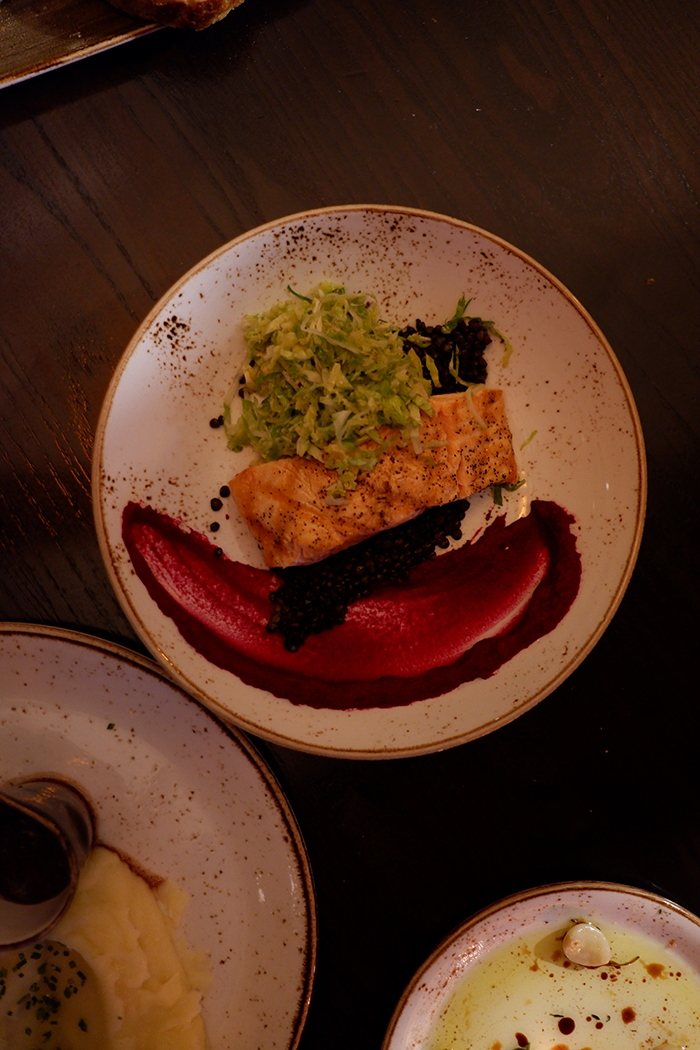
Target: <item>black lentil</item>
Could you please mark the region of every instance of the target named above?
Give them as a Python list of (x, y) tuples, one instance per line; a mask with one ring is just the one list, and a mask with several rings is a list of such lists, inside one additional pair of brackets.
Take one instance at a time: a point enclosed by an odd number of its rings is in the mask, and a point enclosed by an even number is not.
[[(400, 334), (407, 349), (413, 348), (424, 365), (424, 377), (432, 382), (432, 377), (426, 363), (426, 355), (430, 355), (435, 362), (440, 383), (434, 386), (433, 394), (453, 393), (464, 389), (464, 385), (459, 383), (450, 371), (451, 365), (465, 383), (482, 383), (486, 381), (487, 367), (484, 352), (492, 340), (488, 326), (478, 317), (466, 318), (462, 317), (451, 332), (445, 332), (442, 325), (427, 325), (418, 318), (415, 325), (404, 328)], [(429, 346), (422, 346), (408, 339), (414, 334), (430, 340)]]
[(329, 557), (313, 565), (276, 570), (283, 584), (269, 595), (274, 610), (267, 625), (268, 632), (279, 631), (284, 638), (285, 648), (294, 653), (312, 633), (320, 633), (342, 623), (351, 604), (359, 599), (367, 596), (380, 584), (406, 582), (416, 565), (436, 557), (436, 547), (447, 549), (451, 539), (461, 539), (461, 522), (468, 507), (466, 499), (427, 509), (417, 517), (396, 527), (374, 535), (354, 546)]

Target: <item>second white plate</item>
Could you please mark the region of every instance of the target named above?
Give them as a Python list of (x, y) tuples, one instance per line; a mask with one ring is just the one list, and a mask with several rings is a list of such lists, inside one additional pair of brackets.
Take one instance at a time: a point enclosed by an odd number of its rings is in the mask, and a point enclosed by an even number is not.
[(311, 874), (303, 842), (284, 795), (269, 769), (242, 735), (221, 725), (212, 715), (168, 681), (152, 663), (120, 647), (65, 630), (3, 623), (0, 627), (0, 777), (2, 781), (39, 774), (62, 776), (80, 786), (96, 807), (99, 840), (125, 854), (153, 876), (173, 879), (190, 897), (182, 929), (191, 947), (208, 950), (214, 982), (202, 1005), (212, 1050), (293, 1050), (300, 1038), (309, 1005), (316, 958), (316, 913)]

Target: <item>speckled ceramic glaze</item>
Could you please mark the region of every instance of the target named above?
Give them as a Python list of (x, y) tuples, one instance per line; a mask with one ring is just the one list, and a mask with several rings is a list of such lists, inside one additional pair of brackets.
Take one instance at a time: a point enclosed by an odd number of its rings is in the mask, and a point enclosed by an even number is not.
[(56, 774), (79, 786), (93, 804), (98, 820), (98, 840), (123, 852), (150, 875), (174, 879), (190, 897), (182, 929), (191, 946), (209, 951), (214, 982), (204, 1001), (204, 1014), (213, 1050), (254, 1050), (260, 1046), (290, 1050), (298, 1044), (307, 1012), (315, 968), (316, 922), (312, 880), (303, 842), (282, 791), (262, 759), (237, 731), (225, 727), (166, 678), (154, 664), (124, 649), (84, 635), (49, 628), (0, 624), (0, 780), (7, 780), (35, 774)]
[[(641, 538), (647, 490), (643, 441), (635, 406), (619, 363), (597, 326), (568, 291), (537, 263), (500, 239), (455, 219), (403, 208), (354, 206), (296, 215), (247, 233), (201, 262), (164, 297), (138, 330), (119, 365), (104, 404), (98, 428), (93, 467), (93, 490), (98, 536), (115, 591), (137, 633), (180, 683), (220, 716), (282, 745), (333, 755), (390, 758), (436, 750), (483, 735), (526, 711), (560, 684), (593, 647), (614, 614), (630, 578)], [(469, 312), (489, 319), (508, 337), (515, 351), (506, 367), (499, 348), (489, 350), (489, 385), (503, 388), (524, 487), (507, 498), (506, 514), (518, 517), (532, 498), (555, 501), (574, 515), (583, 582), (573, 606), (556, 629), (514, 657), (491, 677), (404, 707), (347, 711), (304, 707), (248, 685), (208, 662), (183, 640), (173, 622), (161, 613), (133, 571), (121, 534), (122, 511), (129, 501), (143, 502), (206, 535), (212, 519), (210, 500), (250, 459), (228, 451), (223, 431), (210, 428), (208, 421), (221, 413), (224, 396), (244, 358), (243, 315), (265, 310), (287, 294), (287, 285), (305, 292), (321, 279), (340, 279), (350, 291), (374, 292), (386, 317), (400, 323), (442, 321), (451, 316), (462, 293), (471, 298)], [(215, 539), (232, 559), (262, 567), (259, 551), (233, 507)], [(473, 537), (494, 510), (491, 492), (472, 499), (464, 533)]]
[[(586, 1046), (591, 1050), (614, 1050), (630, 1046), (652, 1050), (667, 1041), (672, 1046), (697, 1044), (698, 1028), (677, 1016), (700, 1016), (700, 919), (675, 904), (652, 893), (623, 885), (599, 882), (572, 882), (532, 889), (512, 896), (476, 914), (445, 939), (414, 976), (399, 1002), (382, 1045), (382, 1050), (436, 1050), (444, 1045), (442, 1034), (445, 1017), (456, 1018), (460, 1031), (447, 1044), (455, 1050), (473, 1046), (502, 1045), (507, 1050), (531, 1040), (532, 1050), (556, 1046)], [(562, 933), (581, 920), (591, 922), (605, 933), (612, 951), (612, 964), (593, 969), (567, 965), (561, 951)], [(485, 984), (473, 987), (491, 958), (519, 952), (524, 939), (532, 946), (513, 976), (493, 963)], [(484, 1022), (483, 1012), (488, 1010), (489, 1039), (482, 1043), (475, 1033)], [(564, 1037), (556, 1029), (566, 1019), (575, 1026)], [(538, 1026), (552, 1029), (548, 1036), (538, 1036)]]

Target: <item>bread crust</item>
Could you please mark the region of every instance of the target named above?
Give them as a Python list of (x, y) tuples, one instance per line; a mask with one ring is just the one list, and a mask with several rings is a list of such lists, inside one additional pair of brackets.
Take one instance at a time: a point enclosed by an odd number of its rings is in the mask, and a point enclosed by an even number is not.
[(114, 6), (131, 15), (153, 23), (179, 28), (202, 30), (226, 16), (232, 8), (239, 6), (244, 0), (111, 0)]

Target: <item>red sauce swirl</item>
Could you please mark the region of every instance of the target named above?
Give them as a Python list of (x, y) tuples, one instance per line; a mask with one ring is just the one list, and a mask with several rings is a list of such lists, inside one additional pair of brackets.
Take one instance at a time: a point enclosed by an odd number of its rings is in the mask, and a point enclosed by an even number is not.
[(301, 705), (342, 709), (400, 706), (446, 693), (462, 683), (489, 676), (521, 650), (556, 627), (571, 606), (580, 585), (581, 565), (568, 513), (553, 502), (533, 501), (530, 514), (506, 527), (504, 517), (497, 517), (474, 543), (464, 545), (416, 568), (407, 584), (385, 586), (352, 606), (344, 624), (308, 639), (297, 654), (287, 652), (280, 637), (265, 630), (270, 611), (269, 594), (280, 583), (274, 573), (214, 555), (215, 548), (205, 536), (184, 530), (175, 520), (149, 507), (130, 502), (123, 511), (122, 534), (135, 571), (162, 612), (173, 620), (185, 640), (211, 663), (236, 675), (245, 682)]

